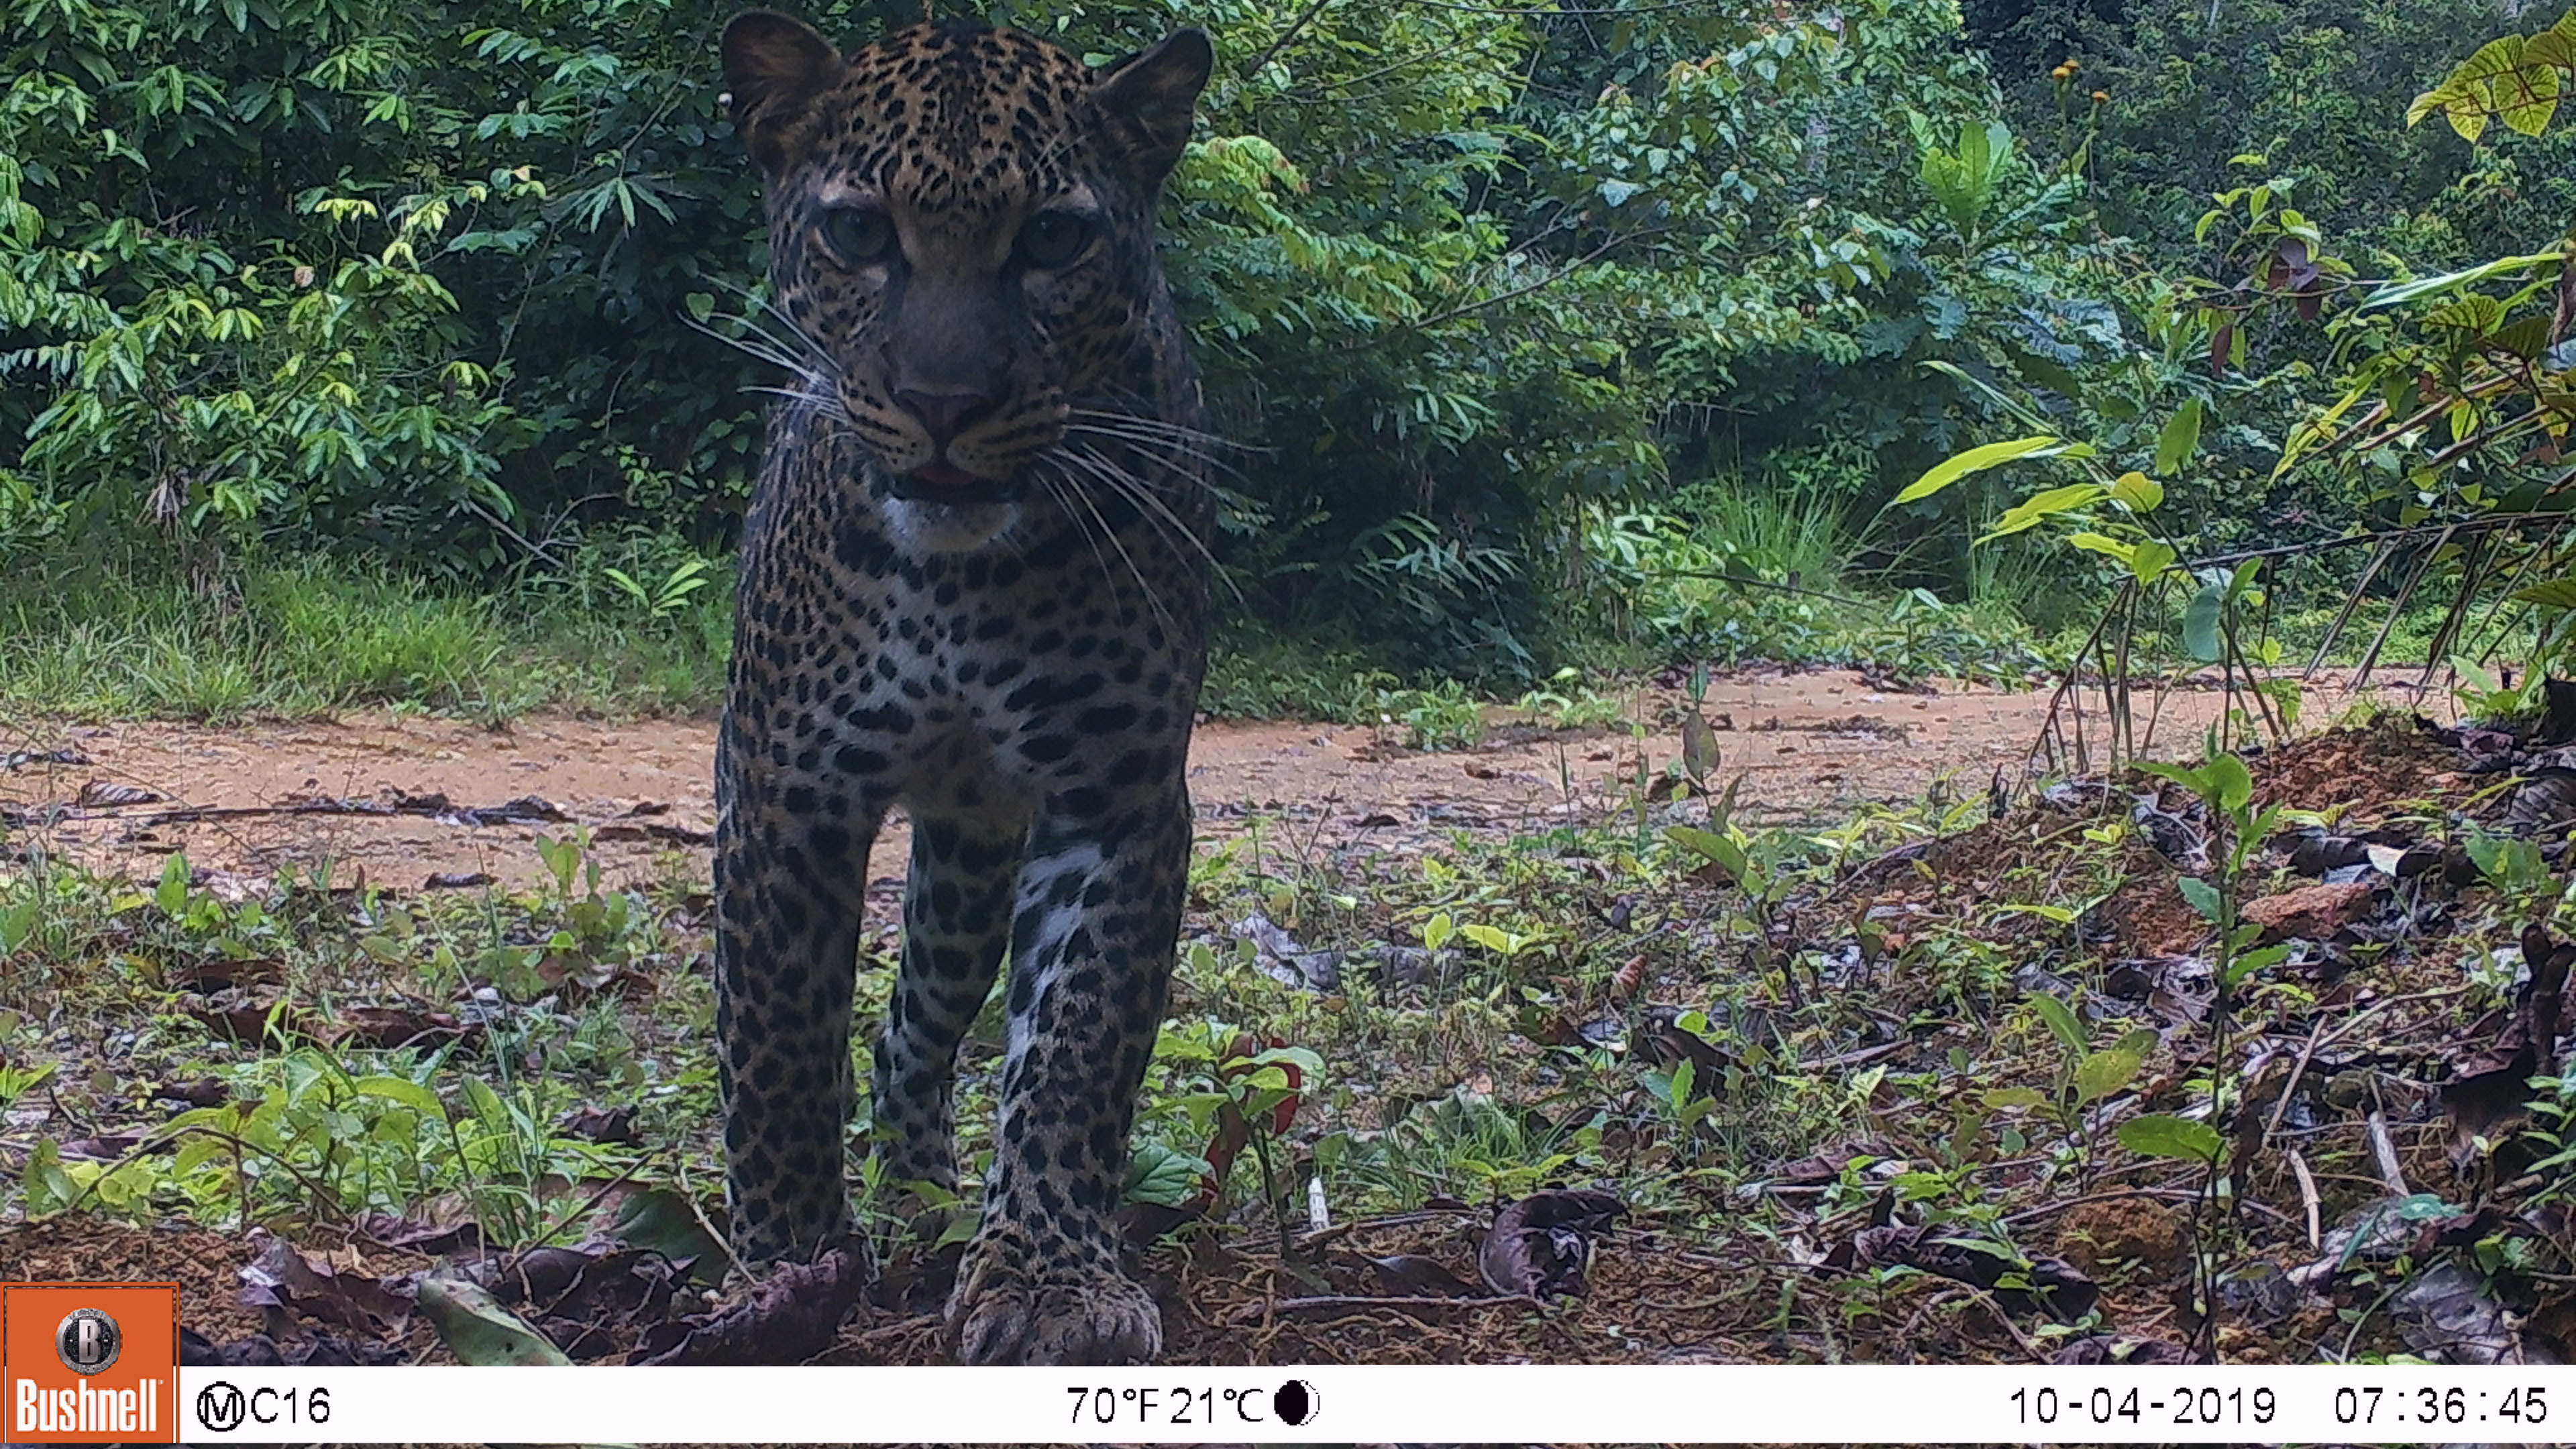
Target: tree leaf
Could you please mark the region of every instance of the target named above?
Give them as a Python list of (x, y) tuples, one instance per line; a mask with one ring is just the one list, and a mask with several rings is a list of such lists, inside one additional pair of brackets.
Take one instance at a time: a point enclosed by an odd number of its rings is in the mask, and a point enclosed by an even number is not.
[(2074, 547), (2109, 557), (2134, 569), (2137, 546), (2103, 534), (2089, 531), (2080, 531), (2068, 536), (2066, 542)]
[(2034, 993), (2029, 999), (2033, 1007), (2050, 1029), (2072, 1054), (2084, 1054), (2088, 1045), (2087, 1034), (2070, 1007), (2054, 996), (2044, 993)]
[(1978, 542), (1983, 543), (2024, 531), (2052, 516), (2089, 506), (2107, 496), (2109, 490), (2100, 484), (2082, 483), (2046, 490), (2029, 498), (2007, 510)]
[(2287, 959), (2293, 948), (2287, 941), (2243, 954), (2230, 962), (2225, 973), (2226, 983), (2233, 985), (2260, 971)]
[(417, 1300), (448, 1348), (465, 1364), (476, 1366), (569, 1366), (572, 1362), (561, 1349), (500, 1304), (483, 1287), (467, 1281), (429, 1276), (420, 1281)]
[(2511, 601), (2533, 604), (2544, 608), (2561, 611), (2576, 610), (2576, 575), (2568, 575), (2516, 589), (2508, 596)]
[(2200, 915), (2214, 924), (2222, 922), (2222, 901), (2216, 888), (2209, 883), (2196, 877), (2180, 876), (2176, 882), (2179, 891)]
[(2196, 452), (2202, 427), (2202, 404), (2198, 398), (2185, 401), (2166, 422), (2159, 435), (2155, 455), (2155, 470), (2159, 475), (2179, 477)]
[(2147, 1156), (2214, 1164), (2225, 1146), (2219, 1132), (2204, 1123), (2166, 1114), (2150, 1114), (2123, 1121), (2116, 1130), (2117, 1140), (2130, 1151)]
[(2088, 1103), (2103, 1099), (2125, 1088), (2135, 1078), (2143, 1063), (2141, 1055), (2124, 1048), (2113, 1048), (2088, 1055), (2078, 1067), (2074, 1076), (2079, 1102)]
[(2250, 772), (2242, 759), (2231, 753), (2222, 753), (2205, 762), (2204, 773), (2209, 780), (2219, 809), (2231, 812), (2241, 809), (2251, 801), (2253, 783)]
[(1961, 478), (2022, 458), (2049, 454), (2063, 446), (2058, 437), (2042, 435), (1982, 445), (1957, 454), (1935, 465), (1896, 496), (1894, 504), (1911, 503), (1935, 494)]
[(2153, 761), (2138, 761), (2136, 766), (2141, 772), (2179, 784), (2196, 795), (2206, 796), (2210, 793), (2211, 783), (2206, 773), (2191, 767), (2169, 762)]
[(2130, 560), (2131, 571), (2141, 583), (2149, 583), (2172, 566), (2177, 557), (2175, 549), (2159, 541), (2150, 540), (2137, 545)]
[(1203, 1159), (1147, 1138), (1135, 1143), (1131, 1153), (1124, 1196), (1126, 1200), (1177, 1208), (1197, 1198), (1203, 1179), (1213, 1175), (1214, 1167)]
[(2406, 304), (2424, 297), (2450, 292), (2498, 276), (2565, 261), (2565, 253), (2553, 251), (2498, 259), (2461, 270), (2378, 289), (2358, 309), (2363, 311)]
[(1666, 828), (1667, 838), (1716, 865), (1731, 876), (1740, 878), (1745, 872), (1748, 860), (1742, 847), (1728, 837), (1709, 831), (1686, 826), (1674, 825)]
[(2207, 584), (2195, 594), (2187, 606), (2183, 622), (2183, 641), (2187, 652), (2193, 659), (2205, 663), (2217, 662), (2224, 654), (2220, 623), (2227, 584), (2220, 582)]

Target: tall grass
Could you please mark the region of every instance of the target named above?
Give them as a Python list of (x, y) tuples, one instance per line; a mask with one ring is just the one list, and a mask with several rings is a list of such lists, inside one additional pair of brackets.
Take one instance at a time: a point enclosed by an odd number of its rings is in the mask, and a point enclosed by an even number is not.
[(365, 563), (308, 555), (241, 562), (213, 590), (201, 590), (151, 559), (86, 557), (21, 562), (0, 581), (0, 707), (14, 713), (90, 719), (160, 717), (223, 721), (259, 716), (303, 716), (369, 705), (415, 706), (498, 719), (544, 707), (630, 715), (705, 708), (718, 694), (726, 654), (728, 590), (721, 580), (659, 617), (623, 596), (581, 598), (531, 584), (483, 595), (442, 588)]

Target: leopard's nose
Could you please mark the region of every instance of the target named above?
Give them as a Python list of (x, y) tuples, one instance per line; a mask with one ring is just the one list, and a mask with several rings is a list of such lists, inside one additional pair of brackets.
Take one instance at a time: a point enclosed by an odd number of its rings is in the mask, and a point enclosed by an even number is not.
[(894, 393), (895, 401), (919, 420), (931, 436), (934, 445), (944, 447), (967, 428), (991, 414), (997, 406), (997, 399), (987, 394), (972, 391), (936, 393), (904, 390)]

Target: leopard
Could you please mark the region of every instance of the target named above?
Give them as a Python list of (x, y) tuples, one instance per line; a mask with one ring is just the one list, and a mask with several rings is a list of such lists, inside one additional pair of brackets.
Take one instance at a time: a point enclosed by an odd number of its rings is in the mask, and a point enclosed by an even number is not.
[(802, 20), (760, 9), (732, 18), (719, 42), (729, 115), (758, 174), (769, 247), (769, 309), (755, 319), (787, 378), (772, 402), (740, 546), (735, 633), (717, 750), (713, 952), (728, 1229), (737, 1257), (756, 1273), (863, 1242), (847, 1186), (857, 1087), (852, 1045), (871, 847), (892, 810), (912, 828), (893, 983), (869, 1057), (870, 1142), (885, 1181), (954, 1202), (959, 1049), (999, 983), (1003, 1014), (992, 1153), (944, 1315), (950, 1353), (970, 1365), (1148, 1361), (1162, 1348), (1160, 1305), (1126, 1270), (1119, 1221), (1136, 1107), (1169, 1000), (1193, 843), (1186, 759), (1208, 652), (1215, 435), (1161, 258), (1157, 216), (1214, 62), (1208, 35), (1185, 27), (1125, 60), (1095, 66), (1041, 36), (963, 19), (907, 25), (846, 54)]

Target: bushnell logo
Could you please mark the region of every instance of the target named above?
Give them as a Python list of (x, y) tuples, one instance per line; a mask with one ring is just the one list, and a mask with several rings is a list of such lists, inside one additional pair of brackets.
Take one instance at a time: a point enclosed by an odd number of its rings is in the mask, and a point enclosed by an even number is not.
[(63, 1365), (74, 1373), (86, 1376), (95, 1375), (113, 1366), (121, 1352), (123, 1335), (114, 1318), (99, 1309), (82, 1306), (65, 1316), (56, 1332), (56, 1348)]
[(0, 1283), (0, 1443), (175, 1443), (182, 1414), (178, 1396), (178, 1294), (176, 1285), (104, 1282)]

